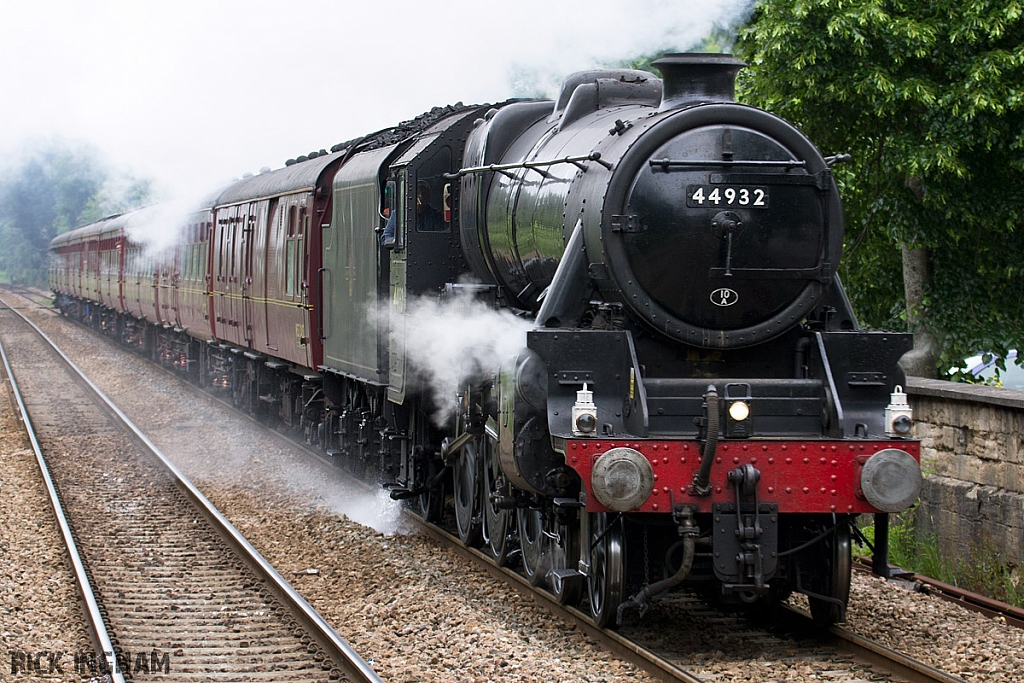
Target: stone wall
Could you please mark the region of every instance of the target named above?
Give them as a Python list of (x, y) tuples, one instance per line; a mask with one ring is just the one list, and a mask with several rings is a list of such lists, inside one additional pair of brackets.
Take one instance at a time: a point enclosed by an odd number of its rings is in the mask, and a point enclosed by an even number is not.
[(977, 550), (999, 552), (1006, 563), (1024, 567), (1024, 392), (910, 377), (907, 390), (914, 413), (914, 436), (922, 440), (922, 468), (925, 474), (925, 483), (917, 513), (918, 530), (938, 537), (941, 552), (946, 556), (968, 558)]

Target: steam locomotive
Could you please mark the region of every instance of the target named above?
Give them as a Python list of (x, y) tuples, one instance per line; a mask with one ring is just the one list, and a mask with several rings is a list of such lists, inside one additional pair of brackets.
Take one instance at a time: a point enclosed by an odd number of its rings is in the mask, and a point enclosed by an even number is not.
[[(150, 355), (271, 424), (300, 431), (337, 463), (378, 477), (432, 520), (451, 510), (461, 540), (522, 571), (565, 603), (585, 605), (596, 624), (611, 625), (677, 587), (688, 586), (726, 603), (767, 605), (801, 591), (820, 624), (842, 620), (850, 592), (851, 542), (858, 514), (901, 512), (917, 499), (922, 479), (898, 358), (912, 347), (911, 335), (860, 329), (837, 274), (843, 238), (843, 213), (831, 164), (798, 129), (768, 112), (734, 102), (734, 79), (743, 64), (726, 55), (673, 54), (654, 62), (664, 79), (637, 70), (592, 70), (568, 76), (556, 100), (436, 108), (413, 121), (290, 161), (284, 168), (242, 179), (211, 195), (172, 226), (183, 236), (172, 250), (151, 257), (135, 234), (166, 222), (159, 206), (111, 218), (53, 239), (50, 280), (59, 309)], [(408, 302), (420, 296), (473, 300), (532, 321), (524, 349), (453, 390), (460, 409), (440, 427), (430, 418), (436, 401), (416, 382), (403, 329)]]

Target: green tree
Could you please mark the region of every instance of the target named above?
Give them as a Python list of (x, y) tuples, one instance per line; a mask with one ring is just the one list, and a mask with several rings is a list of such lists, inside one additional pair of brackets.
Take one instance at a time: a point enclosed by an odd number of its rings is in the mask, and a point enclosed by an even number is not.
[(22, 284), (32, 284), (45, 281), (49, 242), (55, 235), (112, 214), (141, 206), (149, 202), (152, 190), (150, 181), (120, 176), (112, 173), (93, 149), (60, 141), (54, 141), (33, 147), (0, 174), (0, 280)]
[(738, 41), (736, 53), (752, 67), (739, 75), (740, 98), (782, 115), (803, 129), (826, 153), (849, 152), (854, 162), (834, 168), (843, 193), (847, 219), (847, 240), (843, 276), (862, 318), (871, 326), (908, 326), (921, 340), (915, 374), (932, 374), (981, 349), (1003, 352), (1012, 347), (1024, 348), (1024, 23), (1024, 0), (764, 0)]

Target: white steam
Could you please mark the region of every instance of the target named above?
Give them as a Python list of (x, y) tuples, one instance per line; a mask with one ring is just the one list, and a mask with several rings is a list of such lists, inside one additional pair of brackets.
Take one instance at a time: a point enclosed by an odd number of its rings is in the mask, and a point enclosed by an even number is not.
[(522, 49), (522, 43), (513, 42), (514, 48), (505, 53), (500, 44), (484, 53), (503, 64), (509, 86), (516, 97), (555, 97), (564, 78), (574, 71), (618, 66), (662, 52), (730, 51), (736, 29), (748, 20), (757, 0), (591, 0), (585, 4), (577, 2), (548, 3), (543, 0), (531, 0), (517, 6), (517, 16), (508, 18), (508, 30), (529, 38), (529, 49)]
[(185, 243), (185, 231), (201, 203), (198, 199), (190, 198), (164, 202), (141, 209), (129, 215), (125, 225), (125, 234), (131, 242), (140, 246), (143, 259), (163, 261), (173, 256), (173, 249)]
[(404, 505), (399, 501), (393, 500), (387, 490), (378, 487), (372, 491), (356, 490), (354, 486), (344, 490), (334, 489), (324, 495), (324, 505), (333, 512), (345, 516), (353, 522), (371, 528), (384, 535), (394, 535), (409, 531), (409, 526), (403, 517)]
[(426, 296), (408, 301), (405, 315), (392, 322), (395, 334), (399, 335), (406, 352), (407, 381), (414, 388), (426, 391), (434, 403), (434, 422), (441, 427), (455, 415), (458, 408), (457, 391), (471, 381), (493, 376), (503, 362), (514, 356), (526, 347), (526, 333), (534, 326), (533, 322), (503, 310), (497, 310), (467, 293), (461, 293), (449, 298), (441, 299)]

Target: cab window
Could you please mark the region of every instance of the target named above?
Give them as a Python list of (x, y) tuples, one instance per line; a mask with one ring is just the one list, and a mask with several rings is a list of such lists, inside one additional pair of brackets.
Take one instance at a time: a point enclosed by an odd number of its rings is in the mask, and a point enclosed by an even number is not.
[(451, 152), (449, 147), (442, 147), (417, 169), (415, 196), (415, 224), (417, 232), (448, 232), (450, 225), (450, 212), (445, 209), (446, 205), (445, 188), (449, 181), (444, 178), (444, 174), (449, 172), (451, 167)]

